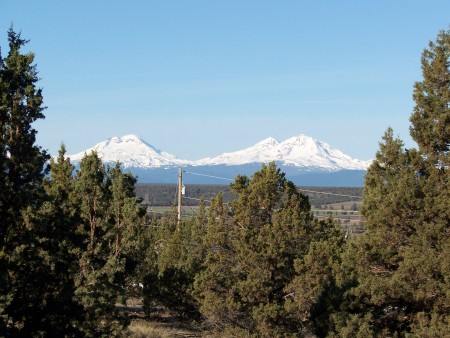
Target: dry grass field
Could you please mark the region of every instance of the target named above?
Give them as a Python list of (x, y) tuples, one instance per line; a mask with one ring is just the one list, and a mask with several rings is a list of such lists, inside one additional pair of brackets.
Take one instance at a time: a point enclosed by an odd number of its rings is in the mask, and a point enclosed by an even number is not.
[(138, 338), (142, 338), (146, 337), (157, 338), (182, 337), (207, 337), (208, 335), (197, 327), (195, 323), (191, 324), (177, 321), (176, 320), (167, 318), (165, 321), (161, 319), (157, 320), (151, 320), (137, 319), (132, 321), (128, 329), (129, 337)]

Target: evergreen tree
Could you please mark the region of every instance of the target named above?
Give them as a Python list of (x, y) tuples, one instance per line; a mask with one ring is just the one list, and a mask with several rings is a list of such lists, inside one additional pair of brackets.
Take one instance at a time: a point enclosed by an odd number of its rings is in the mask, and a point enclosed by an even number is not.
[(80, 163), (80, 168), (77, 174), (75, 187), (80, 206), (80, 222), (78, 230), (83, 239), (83, 243), (79, 259), (79, 272), (75, 281), (77, 299), (83, 307), (85, 323), (82, 328), (85, 335), (92, 336), (115, 336), (119, 334), (121, 325), (117, 320), (117, 312), (115, 306), (117, 299), (117, 285), (115, 281), (115, 275), (122, 269), (122, 262), (115, 255), (116, 245), (115, 230), (108, 217), (110, 196), (109, 187), (110, 183), (103, 165), (97, 153), (93, 152), (82, 159)]
[(364, 191), (363, 212), (368, 233), (350, 247), (343, 266), (348, 270), (347, 281), (354, 285), (347, 293), (347, 313), (336, 316), (337, 334), (345, 336), (362, 334), (358, 326), (374, 336), (401, 336), (440, 337), (448, 336), (450, 324), (449, 298), (450, 280), (449, 268), (450, 246), (450, 214), (448, 204), (450, 193), (449, 172), (450, 122), (450, 32), (441, 32), (438, 36), (436, 43), (430, 43), (429, 49), (424, 51), (422, 59), (423, 81), (415, 84), (414, 97), (416, 104), (411, 119), (411, 136), (418, 142), (419, 150), (405, 150), (401, 141), (393, 138), (392, 129), (386, 132), (375, 160), (367, 172)]
[(0, 238), (0, 334), (31, 335), (44, 330), (41, 324), (45, 314), (47, 291), (44, 286), (48, 281), (46, 272), (52, 263), (51, 253), (40, 248), (41, 235), (45, 238), (49, 235), (41, 232), (39, 226), (42, 222), (37, 215), (44, 199), (42, 181), (45, 173), (44, 165), (49, 155), (35, 144), (36, 130), (31, 126), (34, 121), (44, 118), (42, 90), (36, 87), (38, 79), (33, 53), (22, 54), (21, 49), (27, 42), (11, 28), (8, 32), (9, 52), (6, 57), (0, 56)]
[[(115, 304), (126, 295), (127, 261), (133, 261), (136, 257), (133, 252), (139, 245), (138, 238), (144, 219), (145, 210), (140, 204), (140, 200), (134, 196), (134, 187), (136, 180), (131, 174), (122, 172), (119, 162), (115, 166), (106, 170), (96, 152), (92, 152), (81, 160), (80, 167), (75, 180), (75, 193), (79, 207), (80, 219), (77, 231), (82, 238), (78, 271), (75, 277), (75, 297), (83, 309), (84, 322), (81, 329), (85, 336), (103, 336), (107, 337), (120, 336), (123, 328), (127, 323), (126, 318), (120, 317)], [(129, 266), (128, 274), (132, 273), (133, 269)]]
[[(404, 255), (417, 231), (417, 215), (422, 211), (421, 200), (421, 192), (417, 185), (415, 171), (411, 164), (414, 151), (408, 152), (404, 150), (402, 141), (393, 137), (393, 131), (389, 128), (384, 136), (375, 160), (370, 167), (366, 174), (362, 212), (365, 217), (365, 226), (368, 232), (354, 244), (350, 243), (343, 265), (343, 269), (348, 272), (346, 284), (354, 285), (349, 292), (350, 308), (345, 310), (354, 315), (348, 318), (348, 325), (352, 325), (356, 321), (363, 323), (368, 320), (364, 325), (378, 335), (398, 334), (404, 330), (405, 322), (410, 321), (409, 314), (416, 306), (413, 299), (414, 295), (414, 289), (408, 281), (411, 277), (401, 269), (404, 262)], [(345, 323), (339, 332), (353, 332)]]
[(8, 33), (10, 51), (6, 58), (0, 55), (0, 290), (0, 336), (118, 336), (125, 322), (117, 317), (115, 304), (121, 294), (125, 293), (126, 261), (137, 256), (133, 252), (138, 246), (136, 238), (143, 221), (144, 211), (134, 194), (135, 178), (122, 172), (119, 165), (107, 171), (95, 153), (85, 157), (75, 180), (70, 160), (64, 157), (66, 149), (62, 146), (57, 160), (50, 159), (51, 173), (46, 177), (48, 169), (45, 164), (49, 157), (41, 148), (35, 145), (36, 132), (32, 127), (32, 123), (44, 117), (42, 91), (35, 86), (38, 80), (33, 53), (21, 54), (21, 48), (27, 43), (11, 28)]
[(325, 336), (333, 326), (333, 316), (339, 309), (345, 288), (340, 287), (340, 272), (341, 256), (345, 248), (345, 240), (341, 226), (331, 218), (320, 221), (315, 221), (312, 228), (311, 241), (305, 255), (294, 260), (295, 277), (286, 288), (285, 307), (287, 319), (296, 325), (298, 332), (306, 336), (314, 334), (320, 337)]
[(124, 173), (120, 167), (120, 163), (116, 163), (114, 167), (109, 170), (108, 175), (111, 181), (109, 188), (111, 194), (110, 211), (112, 220), (114, 223), (114, 256), (118, 257), (132, 251), (136, 248), (136, 235), (142, 224), (143, 219), (145, 215), (145, 209), (140, 203), (140, 199), (136, 197), (134, 191), (137, 180), (131, 173)]
[(210, 241), (210, 247), (205, 264), (205, 270), (197, 276), (196, 287), (202, 313), (209, 321), (223, 329), (231, 328), (237, 330), (238, 334), (251, 333), (267, 336), (273, 336), (287, 334), (297, 330), (285, 316), (284, 307), (286, 293), (285, 289), (294, 277), (294, 261), (305, 254), (310, 238), (312, 219), (309, 212), (310, 208), (307, 197), (298, 193), (293, 183), (287, 180), (273, 162), (267, 166), (263, 165), (261, 170), (255, 173), (251, 180), (244, 176), (238, 176), (232, 186), (233, 191), (238, 197), (231, 205), (231, 219), (227, 220), (221, 204), (211, 207), (213, 214), (205, 240)]
[(45, 301), (49, 308), (45, 310), (46, 315), (44, 326), (47, 332), (54, 336), (76, 336), (80, 334), (78, 328), (82, 319), (80, 306), (76, 301), (74, 295), (75, 288), (74, 277), (78, 271), (78, 256), (80, 252), (80, 239), (76, 232), (76, 228), (79, 221), (79, 208), (74, 195), (74, 187), (73, 168), (69, 159), (65, 157), (65, 146), (61, 145), (56, 161), (53, 157), (50, 161), (50, 174), (44, 181), (44, 186), (46, 193), (46, 200), (39, 211), (40, 218), (44, 220), (39, 229), (49, 235), (41, 241), (41, 247), (52, 255), (53, 260), (49, 263), (48, 280), (44, 285), (49, 291), (49, 295)]
[(422, 194), (423, 211), (418, 215), (418, 232), (411, 249), (405, 252), (405, 264), (404, 271), (414, 276), (412, 283), (415, 290), (413, 299), (420, 305), (416, 315), (412, 320), (412, 331), (419, 336), (441, 336), (448, 335), (450, 331), (450, 295), (448, 291), (450, 287), (450, 210), (449, 206), (450, 194), (450, 38), (450, 31), (441, 31), (438, 35), (435, 43), (431, 42), (422, 55), (422, 68), (423, 80), (415, 84), (413, 97), (416, 103), (411, 119), (411, 135), (418, 145), (418, 155), (414, 165), (418, 174), (418, 181)]
[(28, 42), (11, 28), (8, 32), (9, 52), (7, 58), (0, 57), (0, 123), (1, 177), (2, 187), (0, 216), (1, 228), (0, 239), (3, 244), (15, 227), (14, 220), (20, 217), (20, 211), (25, 208), (36, 203), (36, 197), (40, 195), (39, 187), (44, 176), (44, 164), (49, 157), (46, 152), (35, 144), (36, 135), (37, 131), (32, 127), (32, 123), (39, 119), (45, 118), (42, 112), (45, 108), (43, 104), (42, 90), (36, 87), (38, 80), (36, 67), (33, 63), (35, 57), (33, 53), (21, 54), (21, 48)]
[(427, 162), (434, 163), (437, 169), (445, 169), (446, 163), (448, 166), (448, 154), (450, 145), (450, 109), (449, 105), (450, 95), (450, 76), (449, 72), (450, 48), (450, 31), (441, 31), (437, 37), (436, 42), (429, 42), (429, 48), (424, 50), (421, 61), (423, 80), (415, 83), (413, 97), (416, 103), (413, 114), (411, 116), (410, 120), (412, 124), (410, 128), (411, 135), (418, 145), (421, 153), (425, 155)]
[(200, 205), (199, 214), (194, 218), (188, 220), (184, 220), (176, 227), (177, 222), (175, 218), (166, 220), (159, 225), (163, 230), (158, 232), (158, 237), (159, 243), (155, 270), (146, 276), (146, 286), (144, 290), (146, 303), (156, 305), (163, 306), (166, 310), (183, 317), (193, 319), (199, 319), (198, 304), (193, 296), (193, 284), (195, 275), (199, 273), (204, 259), (205, 253), (202, 242), (206, 230), (205, 207), (202, 199)]
[(112, 236), (109, 241), (114, 242), (112, 255), (117, 259), (123, 261), (125, 270), (116, 275), (116, 282), (122, 285), (117, 291), (121, 302), (125, 302), (127, 297), (136, 296), (142, 296), (140, 293), (135, 295), (137, 288), (135, 286), (142, 282), (143, 272), (138, 270), (143, 268), (143, 262), (145, 255), (142, 251), (147, 250), (146, 241), (147, 236), (143, 225), (145, 221), (145, 215), (146, 211), (139, 198), (136, 197), (134, 191), (137, 180), (130, 172), (124, 173), (120, 167), (120, 163), (116, 163), (114, 167), (109, 169), (108, 174), (110, 181), (110, 199), (108, 211), (110, 221), (113, 225), (110, 236)]
[(206, 319), (206, 323), (224, 333), (237, 327), (246, 330), (246, 327), (241, 324), (238, 320), (239, 312), (235, 303), (232, 298), (233, 283), (237, 280), (233, 272), (233, 259), (234, 253), (231, 243), (231, 225), (224, 206), (221, 192), (214, 199), (213, 197), (208, 211), (207, 228), (202, 243), (206, 254), (202, 269), (196, 274), (194, 284), (194, 294), (200, 305), (200, 311)]
[(176, 228), (177, 221), (175, 210), (169, 217), (164, 216), (159, 220), (153, 219), (151, 224), (149, 226), (150, 230), (148, 233), (148, 242), (145, 260), (145, 273), (143, 277), (143, 299), (144, 311), (147, 315), (151, 315), (154, 311), (154, 309), (164, 306), (159, 286), (159, 270), (158, 261), (160, 256), (165, 254), (169, 241)]

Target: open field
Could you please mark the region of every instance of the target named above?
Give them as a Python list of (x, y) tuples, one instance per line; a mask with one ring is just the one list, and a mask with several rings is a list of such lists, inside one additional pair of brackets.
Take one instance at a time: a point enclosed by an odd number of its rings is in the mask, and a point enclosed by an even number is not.
[(127, 299), (126, 304), (116, 304), (116, 306), (124, 316), (131, 318), (131, 322), (123, 336), (134, 338), (142, 338), (146, 337), (157, 338), (180, 337), (208, 337), (208, 336), (197, 323), (184, 320), (172, 315), (161, 308), (149, 317), (145, 315), (143, 308), (143, 300), (139, 298)]
[[(326, 208), (319, 209), (312, 207), (311, 212), (316, 216), (321, 217), (331, 215), (334, 217), (351, 216), (351, 218), (360, 217), (360, 213), (359, 211), (361, 204), (360, 202), (345, 202), (341, 203), (337, 203), (324, 206)], [(172, 214), (176, 214), (177, 212), (175, 207), (165, 206), (150, 206), (146, 209), (149, 215), (162, 217), (163, 216), (169, 216)], [(191, 217), (196, 215), (199, 211), (199, 206), (189, 206), (183, 205), (181, 209), (182, 211), (182, 217)], [(352, 210), (353, 203), (357, 205), (357, 210)], [(206, 210), (208, 207), (206, 205)]]
[[(336, 220), (340, 221), (344, 229), (349, 231), (352, 235), (360, 234), (365, 232), (362, 217), (359, 211), (355, 211), (349, 210), (348, 205), (353, 204), (353, 202), (344, 203), (344, 209), (341, 209), (342, 204), (341, 203), (329, 205), (333, 208), (331, 209), (312, 209), (311, 211), (316, 219), (324, 219), (331, 216)], [(172, 214), (175, 218), (176, 210), (174, 207), (156, 206), (148, 207), (148, 215), (152, 218), (160, 218), (164, 216), (168, 217)], [(188, 219), (194, 217), (199, 213), (199, 206), (188, 207), (184, 206), (182, 208), (182, 219)], [(358, 203), (358, 209), (360, 206)]]
[[(308, 195), (310, 203), (313, 208), (325, 207), (329, 205), (333, 205), (333, 207), (340, 208), (342, 203), (348, 208), (354, 203), (360, 203), (362, 197), (363, 189), (350, 187), (297, 187), (301, 192)], [(176, 204), (177, 188), (176, 184), (137, 184), (135, 192), (138, 197), (142, 198), (144, 204), (148, 206), (165, 206), (169, 207)], [(199, 204), (199, 199), (204, 198), (206, 202), (214, 197), (219, 193), (222, 193), (224, 203), (231, 201), (235, 198), (229, 185), (219, 185), (195, 184), (186, 186), (186, 194), (183, 199), (183, 204), (187, 206), (195, 206)]]
[(161, 318), (157, 320), (149, 320), (139, 319), (133, 320), (128, 328), (129, 333), (129, 337), (136, 338), (142, 338), (146, 337), (157, 338), (182, 337), (204, 337), (206, 336), (195, 323), (190, 324), (183, 321), (179, 321), (173, 318), (168, 318), (165, 319)]

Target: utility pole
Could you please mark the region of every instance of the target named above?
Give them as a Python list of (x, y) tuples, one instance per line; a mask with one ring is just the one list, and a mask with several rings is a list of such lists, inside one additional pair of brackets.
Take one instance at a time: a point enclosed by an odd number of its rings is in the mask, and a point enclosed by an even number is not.
[(178, 226), (180, 225), (181, 219), (181, 212), (182, 194), (182, 168), (179, 168), (178, 177)]

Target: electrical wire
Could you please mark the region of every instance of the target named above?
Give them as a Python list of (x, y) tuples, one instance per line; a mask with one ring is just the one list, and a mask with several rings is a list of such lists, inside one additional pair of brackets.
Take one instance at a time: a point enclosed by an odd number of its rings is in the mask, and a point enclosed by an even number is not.
[[(190, 197), (182, 196), (183, 199), (194, 200), (199, 201), (203, 200), (202, 199)], [(212, 203), (210, 202), (212, 201), (208, 200), (203, 199), (204, 202)]]
[(189, 203), (188, 204), (186, 200), (186, 204), (190, 207), (189, 208), (193, 210), (191, 211), (193, 211), (195, 216), (197, 216), (197, 211), (193, 209), (192, 205), (191, 207)]
[[(203, 200), (202, 199), (190, 197), (182, 196), (183, 199), (194, 200), (199, 201)], [(211, 200), (207, 200), (203, 199), (204, 203), (205, 202), (211, 203), (212, 202)], [(221, 204), (228, 205), (228, 203), (224, 203), (224, 202)]]
[[(303, 189), (298, 189), (298, 190), (306, 192), (321, 194), (331, 195), (338, 196), (347, 197), (363, 199), (362, 198), (361, 196), (357, 196), (342, 194), (333, 193), (329, 192), (322, 192), (309, 190)], [(182, 171), (189, 174), (190, 174), (207, 177), (225, 180), (232, 181), (234, 181), (234, 179), (210, 175), (192, 172), (184, 170)]]
[(165, 215), (169, 213), (170, 213), (170, 211), (164, 212), (160, 212), (149, 210), (147, 210), (148, 213), (152, 213), (157, 214)]
[(306, 192), (321, 194), (323, 194), (339, 196), (355, 198), (363, 199), (362, 198), (361, 196), (346, 195), (344, 194), (339, 194), (328, 192), (324, 192), (314, 191), (302, 189), (298, 189), (298, 190)]
[(227, 178), (223, 177), (216, 176), (204, 174), (191, 172), (189, 171), (183, 170), (183, 172), (194, 175), (202, 176), (207, 177), (219, 179), (231, 181), (234, 181), (234, 179)]

